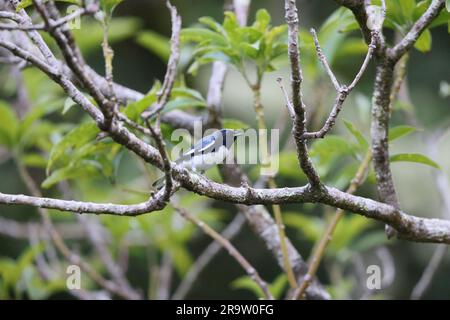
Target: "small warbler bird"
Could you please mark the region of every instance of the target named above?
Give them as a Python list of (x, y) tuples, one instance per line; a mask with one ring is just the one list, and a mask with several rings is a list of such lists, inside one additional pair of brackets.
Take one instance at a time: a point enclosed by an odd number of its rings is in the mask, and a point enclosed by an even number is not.
[[(191, 149), (181, 155), (175, 162), (177, 164), (187, 169), (197, 172), (203, 173), (210, 168), (223, 162), (227, 157), (231, 148), (238, 136), (242, 135), (241, 131), (229, 129), (221, 129), (197, 141)], [(165, 177), (157, 179), (153, 184), (153, 186), (158, 189), (164, 187)]]

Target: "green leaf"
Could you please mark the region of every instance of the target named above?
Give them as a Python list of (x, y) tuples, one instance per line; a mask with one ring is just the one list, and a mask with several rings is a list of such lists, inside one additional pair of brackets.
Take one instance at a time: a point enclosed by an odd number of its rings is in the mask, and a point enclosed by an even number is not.
[(256, 14), (256, 18), (253, 26), (261, 32), (264, 32), (268, 27), (270, 23), (271, 19), (270, 15), (266, 9), (259, 9)]
[(323, 233), (324, 228), (323, 220), (316, 217), (312, 216), (305, 215), (297, 212), (285, 212), (283, 215), (283, 220), (286, 226), (296, 229), (298, 233), (305, 236), (307, 240), (313, 242), (318, 240)]
[(189, 98), (180, 97), (175, 99), (168, 102), (165, 106), (162, 112), (162, 113), (166, 113), (173, 110), (178, 109), (184, 109), (194, 107), (207, 107), (206, 102), (195, 99)]
[(282, 273), (283, 274), (278, 275), (275, 279), (270, 285), (269, 283), (269, 289), (275, 299), (281, 299), (281, 296), (288, 283), (288, 280), (286, 274)]
[(167, 62), (169, 58), (170, 54), (170, 39), (158, 33), (151, 30), (147, 30), (139, 33), (136, 39), (137, 43), (144, 47), (156, 55), (165, 62)]
[(450, 12), (450, 0), (446, 0), (445, 4), (447, 12)]
[(13, 148), (16, 141), (16, 137), (19, 123), (16, 115), (9, 105), (1, 100), (0, 103), (0, 145), (3, 145), (9, 148)]
[(350, 245), (350, 249), (354, 251), (362, 252), (387, 244), (389, 241), (384, 231), (373, 231), (364, 235), (357, 240), (359, 241), (355, 241)]
[(257, 298), (261, 298), (265, 296), (261, 288), (248, 276), (243, 276), (241, 277), (236, 279), (232, 281), (230, 285), (234, 289), (243, 289), (251, 291)]
[(348, 130), (355, 138), (358, 142), (361, 147), (365, 150), (367, 150), (369, 146), (368, 142), (367, 141), (362, 134), (350, 121), (343, 119), (345, 125)]
[(431, 33), (429, 29), (425, 29), (422, 33), (417, 40), (414, 45), (415, 48), (421, 52), (425, 53), (431, 50), (432, 40), (432, 38)]
[(205, 42), (211, 44), (223, 46), (227, 46), (227, 42), (225, 38), (220, 34), (216, 32), (207, 29), (201, 28), (189, 28), (181, 30), (180, 36), (183, 42), (189, 42), (189, 41), (201, 43)]
[(313, 159), (314, 164), (317, 166), (317, 169), (322, 176), (326, 175), (335, 164), (338, 160), (342, 160), (345, 156), (355, 156), (358, 150), (348, 140), (342, 137), (334, 135), (329, 135), (324, 139), (316, 140), (313, 144), (311, 148), (310, 154)]
[(368, 219), (364, 217), (356, 215), (344, 216), (337, 226), (334, 233), (333, 238), (329, 245), (329, 252), (334, 254), (343, 249), (347, 247), (360, 235), (367, 229), (373, 225), (373, 220)]
[(96, 175), (101, 172), (102, 168), (101, 164), (97, 162), (85, 160), (78, 162), (74, 165), (61, 168), (54, 171), (42, 182), (41, 186), (46, 189), (51, 187), (57, 183), (63, 181), (72, 179), (76, 179), (86, 177), (91, 177)]
[(226, 118), (222, 120), (222, 127), (225, 128), (237, 130), (240, 129), (246, 129), (250, 127), (248, 124), (242, 121), (237, 119)]
[(393, 141), (397, 139), (408, 135), (418, 130), (414, 127), (405, 125), (401, 125), (389, 129), (389, 141)]
[(100, 4), (103, 11), (109, 16), (111, 16), (113, 11), (117, 5), (118, 5), (124, 0), (100, 0)]
[(175, 87), (177, 88), (173, 88), (171, 92), (171, 97), (186, 97), (194, 99), (205, 102), (205, 98), (201, 95), (201, 93), (193, 89), (185, 87)]
[(141, 99), (137, 101), (131, 103), (127, 105), (124, 112), (127, 117), (134, 121), (138, 121), (143, 111), (144, 111), (153, 104), (157, 101), (157, 93), (161, 86), (161, 83), (158, 81), (156, 81), (153, 86), (151, 90)]
[(33, 167), (45, 169), (47, 164), (47, 159), (45, 159), (42, 155), (35, 153), (32, 153), (22, 156), (21, 160), (24, 165), (28, 167)]
[(71, 131), (61, 139), (58, 143), (54, 145), (50, 153), (47, 168), (47, 174), (54, 167), (55, 163), (65, 156), (68, 157), (71, 152), (75, 149), (81, 147), (90, 141), (94, 139), (99, 132), (99, 130), (95, 123), (88, 122), (82, 124), (76, 128)]
[(243, 42), (239, 46), (242, 51), (244, 54), (246, 56), (251, 59), (256, 59), (258, 56), (258, 49), (251, 45), (251, 44)]
[(208, 27), (214, 31), (222, 34), (225, 35), (225, 31), (223, 27), (211, 17), (201, 17), (200, 19), (199, 17), (199, 22)]
[(406, 153), (402, 154), (391, 155), (390, 160), (392, 162), (397, 162), (401, 161), (406, 162), (412, 162), (425, 164), (429, 166), (433, 167), (437, 169), (441, 169), (439, 165), (435, 162), (426, 156), (422, 154), (410, 153)]
[[(33, 4), (32, 0), (22, 0), (18, 5), (16, 11), (17, 12)], [(54, 1), (60, 2), (64, 2), (74, 4), (80, 6), (82, 5), (81, 0), (56, 0)]]
[[(101, 24), (96, 21), (88, 20), (83, 20), (82, 23), (83, 28), (71, 30), (73, 33), (77, 43), (82, 52), (86, 54), (100, 49), (104, 34), (104, 30)], [(113, 44), (126, 39), (134, 37), (140, 29), (141, 23), (139, 19), (132, 17), (116, 17), (109, 22), (109, 29), (108, 40), (110, 44)]]

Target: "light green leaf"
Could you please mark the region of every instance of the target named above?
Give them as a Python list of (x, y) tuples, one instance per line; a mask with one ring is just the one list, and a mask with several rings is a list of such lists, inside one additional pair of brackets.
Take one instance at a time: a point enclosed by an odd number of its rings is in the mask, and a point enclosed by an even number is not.
[(37, 153), (30, 153), (23, 156), (22, 156), (21, 160), (24, 165), (28, 167), (32, 167), (41, 168), (43, 169), (46, 168), (47, 162), (47, 160), (41, 155)]
[(425, 53), (431, 50), (432, 40), (432, 38), (431, 33), (429, 29), (425, 29), (422, 33), (417, 40), (414, 45), (415, 48), (421, 52)]
[(239, 47), (245, 55), (246, 56), (251, 59), (256, 59), (258, 56), (258, 49), (251, 45), (251, 44), (243, 42), (244, 43), (240, 43)]
[(411, 162), (420, 163), (428, 165), (437, 169), (440, 169), (440, 166), (435, 162), (426, 156), (422, 154), (410, 153), (405, 153), (401, 154), (392, 155), (389, 160), (392, 162), (401, 162), (399, 161), (407, 162)]
[(162, 113), (166, 113), (173, 110), (178, 109), (184, 109), (194, 107), (206, 107), (206, 102), (195, 99), (189, 98), (180, 97), (175, 99), (168, 102), (165, 106), (162, 112)]
[(450, 0), (446, 0), (445, 4), (447, 12), (450, 12)]
[(185, 42), (191, 41), (201, 43), (206, 42), (210, 44), (213, 44), (222, 46), (226, 46), (227, 42), (225, 38), (220, 34), (216, 32), (207, 29), (201, 28), (189, 28), (181, 30), (180, 36), (182, 41)]
[(369, 146), (368, 142), (367, 141), (359, 130), (349, 121), (344, 119), (345, 120), (343, 120), (346, 127), (349, 131), (355, 138), (358, 142), (361, 147), (365, 150), (367, 150)]
[[(17, 12), (33, 4), (32, 0), (22, 0), (18, 5), (16, 11)], [(64, 2), (74, 4), (80, 6), (82, 5), (81, 0), (56, 0), (54, 1), (60, 2)]]
[(246, 129), (250, 127), (250, 126), (242, 121), (237, 119), (226, 118), (222, 120), (222, 124), (223, 128), (233, 129), (235, 130), (242, 129)]
[(389, 141), (393, 141), (401, 137), (407, 136), (408, 135), (418, 130), (414, 127), (405, 125), (401, 125), (389, 129)]
[(200, 19), (199, 17), (199, 22), (208, 27), (214, 31), (222, 34), (225, 35), (225, 31), (223, 27), (211, 17), (201, 17)]
[(230, 285), (234, 289), (243, 289), (251, 291), (257, 298), (262, 298), (264, 295), (262, 290), (251, 278), (247, 276), (243, 276), (232, 281)]
[(100, 0), (100, 4), (103, 11), (109, 16), (111, 16), (113, 11), (117, 5), (118, 5), (124, 0)]
[(71, 131), (61, 139), (58, 143), (54, 145), (50, 153), (47, 168), (47, 172), (48, 174), (57, 161), (65, 155), (67, 156), (70, 152), (77, 148), (81, 147), (90, 141), (94, 139), (99, 132), (99, 130), (95, 123), (88, 122), (82, 124), (76, 128)]
[(127, 117), (134, 121), (138, 121), (143, 111), (144, 111), (153, 104), (157, 101), (157, 93), (161, 86), (161, 83), (158, 81), (156, 81), (151, 90), (141, 99), (137, 101), (131, 103), (127, 105), (124, 112)]
[(9, 148), (13, 148), (16, 141), (17, 130), (19, 125), (17, 117), (14, 112), (8, 104), (0, 100), (0, 145), (3, 145)]
[(201, 93), (193, 89), (185, 87), (175, 87), (177, 88), (173, 88), (171, 92), (171, 97), (186, 97), (199, 100), (205, 102), (205, 100)]
[[(82, 20), (82, 28), (72, 30), (77, 43), (84, 54), (89, 53), (96, 50), (100, 50), (104, 34), (104, 30), (101, 24), (96, 21), (88, 20)], [(109, 31), (108, 40), (111, 45), (118, 42), (135, 36), (141, 26), (141, 22), (139, 19), (132, 17), (116, 17), (109, 22)]]
[(256, 18), (255, 20), (254, 27), (258, 29), (260, 32), (264, 32), (266, 30), (270, 23), (271, 19), (270, 15), (266, 9), (259, 9), (256, 14)]
[(57, 183), (63, 181), (73, 179), (77, 179), (87, 177), (92, 177), (97, 175), (103, 170), (102, 164), (96, 161), (90, 160), (83, 160), (78, 162), (73, 165), (58, 169), (54, 171), (42, 182), (41, 186), (46, 189), (51, 187)]

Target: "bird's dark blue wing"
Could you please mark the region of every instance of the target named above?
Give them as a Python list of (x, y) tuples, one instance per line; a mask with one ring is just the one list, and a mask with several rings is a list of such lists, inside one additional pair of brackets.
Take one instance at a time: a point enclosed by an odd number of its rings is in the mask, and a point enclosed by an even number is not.
[(198, 154), (203, 153), (214, 145), (216, 141), (216, 139), (214, 135), (210, 135), (206, 137), (205, 137), (198, 142), (189, 150), (184, 154), (184, 156), (189, 155), (191, 155), (195, 153)]

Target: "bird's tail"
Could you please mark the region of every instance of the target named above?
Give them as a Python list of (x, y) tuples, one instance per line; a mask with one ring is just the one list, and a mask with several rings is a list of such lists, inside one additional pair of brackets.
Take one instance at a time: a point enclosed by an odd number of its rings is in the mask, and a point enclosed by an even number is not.
[(159, 190), (163, 188), (161, 187), (164, 187), (165, 183), (165, 176), (162, 176), (162, 177), (156, 180), (152, 185), (155, 189)]

